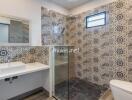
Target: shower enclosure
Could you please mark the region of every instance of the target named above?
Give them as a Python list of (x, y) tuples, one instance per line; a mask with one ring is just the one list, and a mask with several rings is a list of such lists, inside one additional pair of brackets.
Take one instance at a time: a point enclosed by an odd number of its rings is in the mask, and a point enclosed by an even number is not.
[(71, 47), (67, 46), (51, 46), (50, 51), (51, 49), (50, 60), (51, 62), (50, 63), (52, 67), (51, 74), (52, 72), (52, 96), (57, 99), (63, 100), (64, 97), (67, 100), (68, 100), (69, 96), (69, 77), (70, 79), (69, 72), (69, 48)]
[(51, 87), (52, 89), (51, 94), (52, 92), (52, 97), (53, 97), (57, 100), (99, 100), (100, 97), (102, 93), (108, 89), (104, 87), (87, 81), (88, 80), (83, 80), (76, 77), (75, 72), (75, 67), (74, 69), (75, 63), (74, 61), (76, 60), (74, 56), (76, 55), (76, 52), (72, 51), (73, 50), (77, 50), (73, 48), (75, 47), (67, 46), (51, 46), (50, 62), (51, 66), (51, 71), (52, 83)]

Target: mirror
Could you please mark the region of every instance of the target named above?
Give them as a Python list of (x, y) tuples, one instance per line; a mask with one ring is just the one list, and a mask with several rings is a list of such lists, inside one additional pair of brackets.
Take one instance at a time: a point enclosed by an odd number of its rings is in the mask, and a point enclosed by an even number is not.
[(0, 43), (1, 45), (6, 44), (29, 44), (30, 42), (29, 27), (29, 21), (27, 20), (22, 19), (13, 17), (5, 16), (0, 16)]

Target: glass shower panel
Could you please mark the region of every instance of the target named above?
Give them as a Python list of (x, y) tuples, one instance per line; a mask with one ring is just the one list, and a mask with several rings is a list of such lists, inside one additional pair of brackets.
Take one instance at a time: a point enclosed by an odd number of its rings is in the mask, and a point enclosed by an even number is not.
[(55, 84), (54, 88), (55, 86), (54, 92), (55, 92), (54, 94), (57, 99), (64, 100), (68, 100), (68, 88), (69, 90), (68, 86), (69, 82), (68, 83), (69, 79), (69, 68), (68, 70), (69, 64), (69, 57), (68, 48), (69, 50), (68, 46), (56, 46), (54, 50), (55, 55), (54, 59), (55, 57), (54, 66), (54, 86)]

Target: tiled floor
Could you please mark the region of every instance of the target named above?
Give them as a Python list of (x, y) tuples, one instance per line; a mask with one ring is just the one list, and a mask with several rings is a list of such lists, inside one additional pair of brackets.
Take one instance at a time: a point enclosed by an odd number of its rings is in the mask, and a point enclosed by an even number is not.
[[(77, 79), (74, 79), (70, 81), (69, 85), (68, 84), (67, 82), (63, 82), (63, 83), (57, 85), (56, 88), (56, 96), (61, 100), (98, 100), (100, 96), (100, 94), (106, 90), (106, 89), (103, 88), (103, 87), (95, 85), (95, 84), (85, 82), (85, 81)], [(47, 100), (47, 95), (46, 97), (45, 93), (42, 92), (42, 93), (37, 94), (26, 99), (24, 100)], [(69, 86), (69, 90), (68, 87), (68, 85)]]
[(59, 99), (60, 97), (60, 100), (98, 100), (102, 92), (103, 92), (107, 89), (100, 86), (90, 83), (88, 83), (82, 80), (76, 79), (74, 79), (70, 81), (69, 85), (69, 89), (68, 90), (68, 86), (67, 82), (64, 82), (56, 86), (56, 94)]

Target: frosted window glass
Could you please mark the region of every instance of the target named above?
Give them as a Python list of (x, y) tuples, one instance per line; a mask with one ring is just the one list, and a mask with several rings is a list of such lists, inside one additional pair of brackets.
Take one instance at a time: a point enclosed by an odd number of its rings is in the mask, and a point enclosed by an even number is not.
[(88, 25), (87, 27), (91, 27), (103, 25), (105, 24), (105, 20), (103, 19), (99, 20), (93, 21), (92, 22), (88, 22), (87, 26)]
[(105, 17), (105, 13), (103, 13), (101, 14), (89, 17), (88, 20), (88, 21), (92, 21), (102, 19), (106, 18)]
[(104, 12), (101, 13), (89, 16), (86, 18), (87, 22), (86, 21), (87, 28), (98, 26), (105, 25), (106, 23), (106, 13)]
[(0, 24), (0, 42), (8, 43), (8, 38), (9, 30), (9, 26), (4, 24)]

